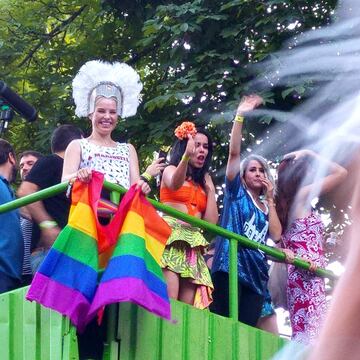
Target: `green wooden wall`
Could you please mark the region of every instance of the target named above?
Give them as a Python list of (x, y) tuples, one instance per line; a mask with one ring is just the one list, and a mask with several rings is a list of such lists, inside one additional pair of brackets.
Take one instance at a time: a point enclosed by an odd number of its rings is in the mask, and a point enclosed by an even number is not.
[[(124, 303), (117, 307), (118, 324), (116, 333), (113, 337), (113, 352), (109, 354), (108, 359), (135, 360), (163, 360), (167, 359), (176, 360), (263, 360), (271, 358), (287, 341), (273, 335), (248, 326), (244, 324), (213, 314), (208, 311), (200, 310), (176, 301), (172, 301), (172, 322), (162, 320), (152, 315), (140, 308), (132, 304)], [(119, 346), (114, 346), (116, 341)]]
[(0, 360), (74, 360), (78, 359), (77, 341), (76, 332), (67, 319), (56, 313), (37, 304), (25, 300), (25, 295), (28, 288), (23, 288), (0, 295)]
[[(109, 317), (107, 327), (107, 344), (105, 345), (104, 360), (208, 360), (268, 360), (285, 344), (285, 340), (235, 321), (190, 306), (176, 301), (172, 301), (172, 321), (165, 321), (132, 304), (126, 303), (111, 305), (109, 309)], [(27, 287), (0, 295), (0, 360), (74, 360), (78, 359), (76, 332), (67, 319), (54, 312), (35, 303), (31, 303), (25, 300)]]

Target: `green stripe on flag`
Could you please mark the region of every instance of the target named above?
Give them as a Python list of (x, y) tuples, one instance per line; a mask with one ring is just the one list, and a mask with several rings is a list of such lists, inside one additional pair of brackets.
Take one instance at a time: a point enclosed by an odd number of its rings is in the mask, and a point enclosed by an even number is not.
[(82, 263), (93, 268), (96, 272), (98, 269), (98, 257), (97, 242), (93, 238), (77, 229), (73, 228), (68, 224), (62, 231), (53, 246), (53, 248)]
[(146, 265), (147, 269), (162, 280), (164, 279), (160, 265), (156, 261), (147, 250), (145, 246), (145, 242), (144, 239), (136, 235), (130, 233), (126, 233), (121, 235), (121, 237), (118, 241), (116, 246), (114, 250), (113, 257), (117, 256), (126, 255), (132, 255), (140, 258), (144, 260)]

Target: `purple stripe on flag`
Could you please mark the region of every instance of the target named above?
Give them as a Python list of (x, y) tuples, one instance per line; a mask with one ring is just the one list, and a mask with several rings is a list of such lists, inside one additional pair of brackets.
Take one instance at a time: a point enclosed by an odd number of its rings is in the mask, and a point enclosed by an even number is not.
[(89, 301), (78, 291), (67, 287), (49, 278), (38, 272), (37, 272), (33, 280), (30, 288), (26, 296), (26, 300), (35, 301), (64, 315), (68, 316), (72, 322), (78, 329), (79, 333), (83, 331), (86, 325), (86, 320), (90, 305)]
[(161, 297), (151, 291), (142, 280), (134, 278), (122, 278), (108, 281), (100, 284), (92, 303), (88, 317), (91, 318), (96, 314), (99, 309), (105, 305), (117, 302), (131, 302), (141, 306), (152, 313), (170, 320), (171, 316), (170, 307), (170, 303), (166, 301)]

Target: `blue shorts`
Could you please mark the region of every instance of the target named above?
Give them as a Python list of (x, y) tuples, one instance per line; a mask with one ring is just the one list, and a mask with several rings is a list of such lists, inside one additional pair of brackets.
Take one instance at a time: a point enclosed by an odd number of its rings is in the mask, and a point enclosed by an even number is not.
[(32, 252), (30, 259), (32, 272), (33, 276), (38, 270), (43, 261), (47, 255), (49, 251), (48, 249), (44, 249), (40, 250), (36, 250), (33, 254)]

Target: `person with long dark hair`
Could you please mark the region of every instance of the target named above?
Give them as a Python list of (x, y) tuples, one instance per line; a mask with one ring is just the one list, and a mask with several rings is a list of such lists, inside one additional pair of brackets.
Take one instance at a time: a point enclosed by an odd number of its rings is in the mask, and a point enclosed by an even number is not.
[[(310, 150), (301, 150), (285, 155), (278, 168), (278, 190), (276, 202), (276, 207), (283, 229), (282, 242), (284, 247), (293, 251), (294, 255), (310, 263), (310, 271), (299, 269), (289, 263), (288, 268), (287, 298), (292, 330), (292, 339), (304, 343), (311, 343), (317, 336), (327, 309), (324, 279), (317, 276), (312, 272), (318, 267), (325, 267), (326, 263), (323, 248), (323, 238), (324, 226), (320, 217), (312, 208), (311, 202), (314, 198), (332, 190), (345, 179), (347, 172), (343, 167), (333, 162), (328, 161)], [(328, 174), (319, 179), (315, 178), (315, 161), (320, 161), (329, 168)]]
[[(209, 172), (213, 148), (211, 137), (206, 130), (198, 128), (191, 122), (185, 122), (174, 131), (177, 139), (172, 148), (170, 155), (170, 162), (163, 172), (160, 190), (160, 201), (178, 210), (215, 224), (218, 219), (218, 213), (215, 195), (215, 188)], [(163, 272), (167, 282), (169, 296), (202, 309), (208, 307), (212, 300), (213, 287), (209, 271), (204, 260), (203, 255), (208, 243), (198, 228), (169, 216), (164, 216), (172, 229), (172, 233), (167, 243), (162, 259)]]
[[(281, 226), (275, 210), (274, 195), (274, 184), (267, 161), (260, 156), (251, 154), (240, 162), (243, 116), (254, 109), (262, 103), (262, 98), (256, 95), (250, 95), (243, 98), (238, 107), (232, 129), (229, 148), (229, 155), (226, 169), (224, 205), (221, 217), (221, 226), (261, 244), (265, 244), (269, 235), (275, 241), (279, 241), (281, 234)], [(248, 249), (239, 245), (237, 257), (238, 273), (238, 299), (239, 321), (256, 327), (267, 293), (268, 271), (267, 259), (264, 254), (257, 250)], [(214, 284), (214, 301), (210, 308), (215, 313), (225, 316), (229, 316), (229, 239), (220, 237), (217, 240), (212, 268), (212, 276)]]

